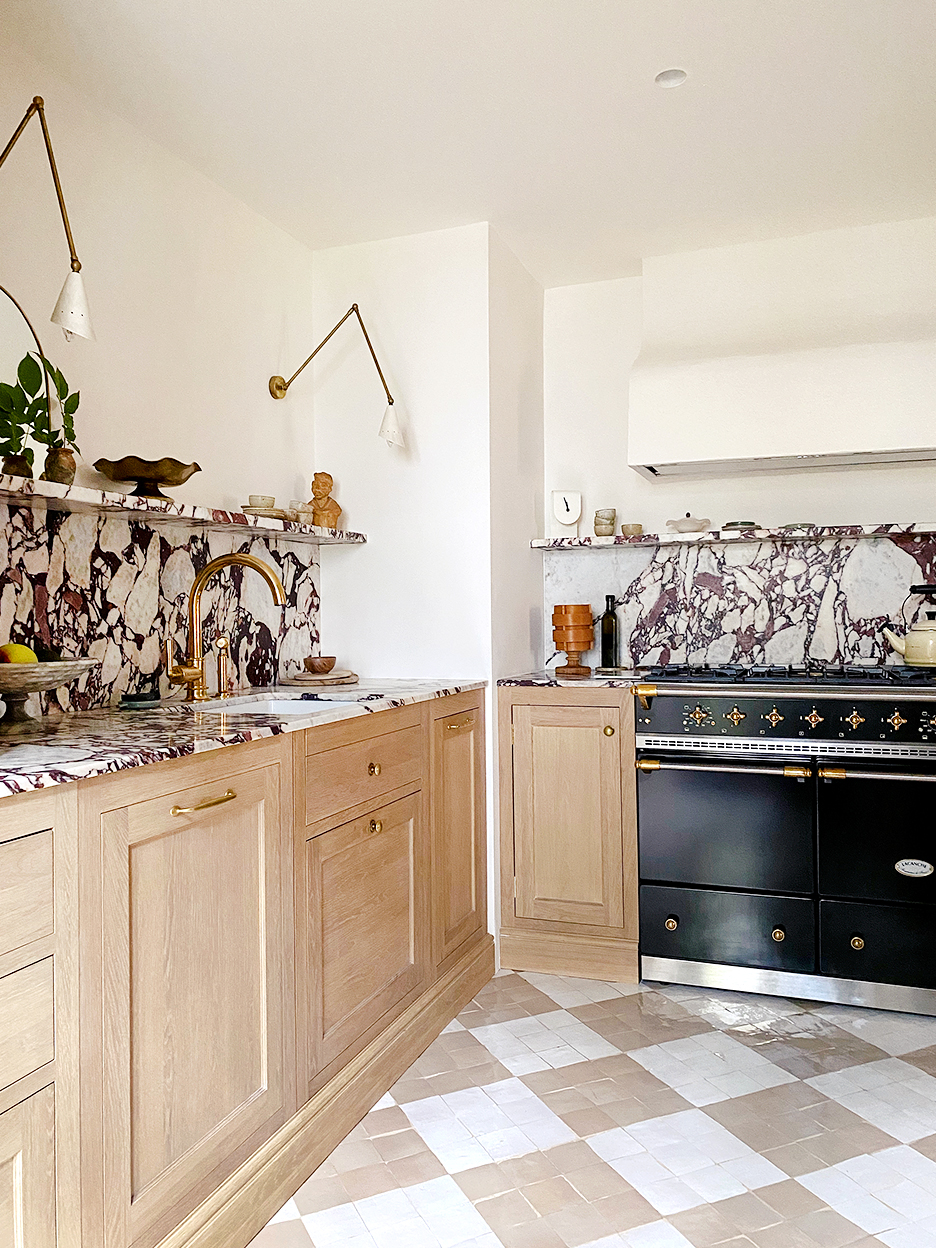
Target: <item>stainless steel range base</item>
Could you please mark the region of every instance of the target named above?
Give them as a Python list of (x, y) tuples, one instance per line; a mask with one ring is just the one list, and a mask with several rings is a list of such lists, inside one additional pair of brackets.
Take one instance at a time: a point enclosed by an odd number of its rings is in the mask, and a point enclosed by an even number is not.
[(834, 978), (819, 975), (803, 974), (649, 956), (641, 956), (641, 979), (646, 980), (780, 996), (927, 1015), (936, 1015), (936, 990)]

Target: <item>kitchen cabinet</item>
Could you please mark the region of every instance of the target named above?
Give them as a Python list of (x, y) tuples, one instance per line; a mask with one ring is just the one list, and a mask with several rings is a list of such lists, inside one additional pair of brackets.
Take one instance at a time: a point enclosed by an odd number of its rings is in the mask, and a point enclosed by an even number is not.
[(499, 726), (501, 763), (502, 963), (508, 967), (623, 981), (637, 981), (637, 869), (632, 697), (628, 690), (506, 687), (499, 690)]
[(54, 1096), (52, 1087), (48, 1086), (0, 1114), (0, 1244), (14, 1248), (56, 1248), (56, 1212), (54, 1170)]
[(485, 754), (483, 692), (459, 694), (432, 704), (430, 740), (431, 792), (432, 914), (432, 955), (435, 966), (444, 967), (464, 946), (484, 932), (486, 909), (486, 861)]
[(77, 912), (75, 881), (76, 841), (76, 793), (65, 788), (5, 798), (0, 833), (0, 1244), (24, 1248), (79, 1248), (80, 1240), (77, 1077), (78, 1059), (76, 950)]
[(91, 938), (98, 969), (84, 996), (87, 1025), (104, 1015), (95, 1055), (102, 1081), (103, 1110), (97, 1135), (88, 1105), (87, 1145), (103, 1176), (103, 1248), (151, 1248), (285, 1121), (295, 1108), (291, 969), (292, 947), (291, 793), (288, 742), (278, 738), (89, 782), (82, 795), (82, 822), (87, 841), (87, 890), (103, 920)]

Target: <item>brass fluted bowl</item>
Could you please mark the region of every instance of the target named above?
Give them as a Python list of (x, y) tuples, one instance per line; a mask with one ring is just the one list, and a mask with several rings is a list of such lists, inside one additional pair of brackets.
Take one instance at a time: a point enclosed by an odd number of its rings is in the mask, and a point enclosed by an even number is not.
[(135, 456), (126, 456), (116, 461), (101, 458), (94, 462), (94, 468), (115, 483), (134, 481), (137, 487), (131, 492), (132, 496), (167, 498), (159, 489), (160, 485), (179, 486), (187, 482), (192, 475), (201, 470), (197, 463), (184, 464), (172, 457), (165, 457), (156, 461), (145, 460)]

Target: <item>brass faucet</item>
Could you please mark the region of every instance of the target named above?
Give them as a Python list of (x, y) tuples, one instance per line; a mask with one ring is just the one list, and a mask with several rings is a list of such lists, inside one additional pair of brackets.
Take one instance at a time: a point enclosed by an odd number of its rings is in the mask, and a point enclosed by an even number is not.
[[(277, 574), (266, 564), (250, 554), (236, 552), (217, 557), (209, 562), (196, 577), (190, 591), (188, 607), (188, 652), (185, 665), (171, 664), (171, 643), (166, 642), (167, 674), (171, 683), (186, 686), (186, 701), (193, 702), (209, 700), (212, 696), (207, 689), (201, 615), (201, 598), (206, 585), (217, 572), (228, 566), (241, 566), (253, 568), (265, 579), (271, 590), (274, 601), (279, 607), (286, 604), (285, 590)], [(226, 691), (219, 689), (219, 696), (226, 696)]]

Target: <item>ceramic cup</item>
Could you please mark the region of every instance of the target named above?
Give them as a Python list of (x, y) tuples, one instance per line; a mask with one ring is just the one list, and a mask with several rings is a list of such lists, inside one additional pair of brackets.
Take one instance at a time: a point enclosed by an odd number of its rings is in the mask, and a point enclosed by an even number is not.
[(596, 511), (594, 519), (594, 531), (596, 536), (613, 536), (616, 516), (616, 509), (611, 508)]
[(621, 525), (621, 533), (625, 536), (637, 536), (643, 534), (643, 526), (639, 523), (626, 523)]
[(254, 508), (265, 509), (273, 509), (275, 505), (275, 496), (249, 495), (249, 505)]

